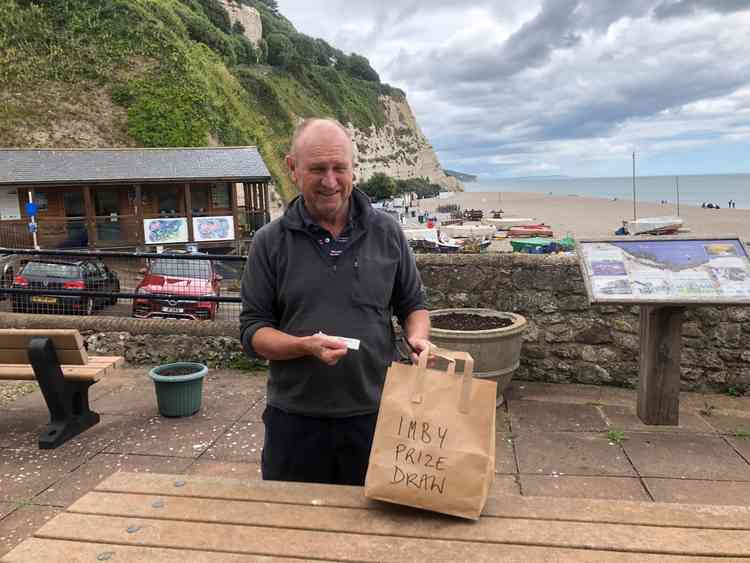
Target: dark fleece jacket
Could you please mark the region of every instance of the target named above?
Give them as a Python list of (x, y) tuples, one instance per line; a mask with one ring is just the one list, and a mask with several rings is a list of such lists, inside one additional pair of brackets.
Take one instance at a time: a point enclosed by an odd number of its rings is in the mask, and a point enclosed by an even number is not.
[(283, 216), (260, 229), (255, 236), (248, 256), (242, 282), (241, 340), (246, 353), (251, 357), (259, 357), (251, 344), (254, 333), (262, 327), (271, 327), (295, 336), (308, 336), (320, 331), (329, 335), (355, 338), (361, 341), (359, 351), (350, 350), (335, 366), (328, 366), (313, 356), (283, 361), (271, 361), (268, 385), (268, 403), (287, 412), (320, 417), (341, 417), (372, 413), (377, 411), (387, 368), (396, 355), (391, 319), (394, 313), (401, 323), (414, 311), (425, 308), (423, 288), (413, 254), (399, 225), (391, 216), (372, 208), (366, 194), (354, 189), (352, 196), (354, 230), (350, 242), (340, 257), (332, 258), (321, 248), (316, 238), (305, 228), (300, 211), (304, 203), (301, 196), (294, 199)]

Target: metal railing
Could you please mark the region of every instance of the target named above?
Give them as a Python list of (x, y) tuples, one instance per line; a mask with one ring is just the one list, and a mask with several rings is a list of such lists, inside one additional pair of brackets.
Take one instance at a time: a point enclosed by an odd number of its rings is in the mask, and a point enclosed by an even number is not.
[(174, 319), (208, 321), (238, 321), (241, 302), (239, 291), (245, 256), (172, 251), (162, 253), (77, 250), (44, 250), (0, 248), (0, 273), (6, 272), (0, 279), (0, 311), (41, 314), (74, 314), (88, 316), (132, 317), (142, 319)]

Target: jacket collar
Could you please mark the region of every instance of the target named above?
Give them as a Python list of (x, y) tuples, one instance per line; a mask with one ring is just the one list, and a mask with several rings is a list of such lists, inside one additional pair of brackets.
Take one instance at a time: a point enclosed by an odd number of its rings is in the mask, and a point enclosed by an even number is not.
[[(365, 230), (368, 227), (374, 213), (368, 196), (361, 190), (354, 188), (350, 197), (350, 221), (356, 225), (361, 225)], [(303, 197), (300, 193), (290, 202), (281, 220), (282, 225), (288, 228), (298, 230), (306, 230), (307, 221), (306, 220), (309, 216), (304, 207), (304, 201)]]

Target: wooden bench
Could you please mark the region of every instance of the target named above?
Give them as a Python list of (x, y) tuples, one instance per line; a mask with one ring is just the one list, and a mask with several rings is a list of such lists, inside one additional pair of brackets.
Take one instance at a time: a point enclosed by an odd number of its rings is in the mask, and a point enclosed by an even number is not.
[(50, 423), (40, 435), (39, 444), (40, 449), (52, 449), (98, 423), (100, 419), (98, 414), (90, 410), (88, 394), (89, 387), (115, 368), (124, 364), (124, 358), (108, 356), (89, 357), (84, 347), (83, 339), (78, 330), (60, 329), (0, 329), (0, 380), (37, 380), (50, 412)]

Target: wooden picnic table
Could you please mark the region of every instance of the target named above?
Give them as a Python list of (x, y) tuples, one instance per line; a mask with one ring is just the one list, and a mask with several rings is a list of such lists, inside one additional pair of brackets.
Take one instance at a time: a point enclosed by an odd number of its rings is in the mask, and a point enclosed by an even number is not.
[(111, 562), (226, 563), (266, 560), (407, 561), (524, 561), (648, 562), (695, 561), (729, 561), (750, 558), (750, 508), (534, 497), (504, 496), (491, 498), (480, 521), (474, 522), (366, 500), (361, 488), (276, 482), (244, 481), (197, 476), (124, 473), (114, 474), (45, 525), (1, 560), (7, 563), (30, 562)]

